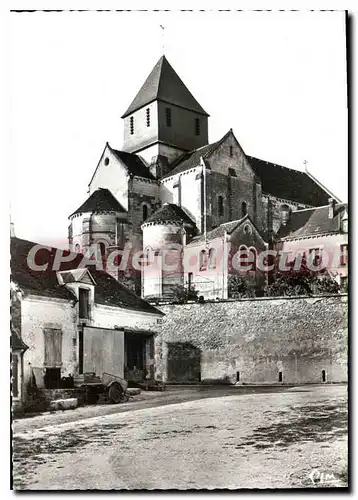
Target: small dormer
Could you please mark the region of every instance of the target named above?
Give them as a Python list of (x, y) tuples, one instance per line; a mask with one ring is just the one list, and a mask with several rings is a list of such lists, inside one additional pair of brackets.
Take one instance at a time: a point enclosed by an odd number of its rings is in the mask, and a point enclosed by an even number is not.
[(78, 301), (77, 304), (78, 319), (81, 323), (85, 322), (86, 323), (93, 320), (94, 302), (95, 287), (96, 283), (90, 271), (86, 268), (78, 269), (57, 272), (57, 277), (59, 284), (64, 286), (70, 290), (75, 294)]

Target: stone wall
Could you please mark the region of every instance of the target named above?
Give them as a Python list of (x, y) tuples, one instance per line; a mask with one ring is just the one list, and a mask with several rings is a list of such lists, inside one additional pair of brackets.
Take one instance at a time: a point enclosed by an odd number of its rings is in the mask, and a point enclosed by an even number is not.
[(282, 376), (282, 383), (319, 383), (323, 381), (323, 369), (326, 382), (338, 382), (347, 381), (347, 295), (325, 297), (264, 299), (215, 302), (200, 304), (168, 305), (160, 308), (166, 315), (163, 321), (162, 332), (156, 339), (156, 358), (157, 376), (168, 382), (219, 382), (236, 383), (237, 379), (244, 384), (262, 384), (279, 382)]

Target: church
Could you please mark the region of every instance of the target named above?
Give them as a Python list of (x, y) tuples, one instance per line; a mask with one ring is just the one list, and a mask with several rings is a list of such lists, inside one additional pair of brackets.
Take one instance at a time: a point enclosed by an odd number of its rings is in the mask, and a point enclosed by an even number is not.
[[(106, 144), (88, 187), (88, 197), (80, 207), (70, 215), (69, 244), (76, 252), (85, 252), (94, 245), (98, 248), (97, 258), (105, 259), (114, 250), (143, 253), (145, 264), (140, 272), (132, 268), (131, 261), (124, 269), (111, 272), (116, 278), (137, 277), (137, 290), (146, 299), (170, 297), (174, 286), (194, 288), (206, 299), (225, 299), (229, 297), (228, 280), (230, 269), (227, 257), (240, 249), (246, 250), (256, 258), (259, 252), (291, 240), (306, 239), (305, 245), (316, 251), (315, 238), (320, 237), (319, 250), (324, 247), (326, 239), (336, 248), (348, 245), (347, 232), (342, 229), (347, 223), (348, 207), (344, 204), (307, 171), (299, 171), (246, 155), (232, 129), (209, 145), (208, 136), (209, 114), (190, 92), (166, 58), (162, 56), (155, 66), (123, 115), (124, 135), (122, 150), (118, 150)], [(258, 282), (264, 278), (254, 270), (248, 278)], [(302, 234), (298, 231), (302, 225), (307, 229)], [(343, 275), (338, 267), (337, 276)], [(293, 217), (296, 212), (304, 216)]]

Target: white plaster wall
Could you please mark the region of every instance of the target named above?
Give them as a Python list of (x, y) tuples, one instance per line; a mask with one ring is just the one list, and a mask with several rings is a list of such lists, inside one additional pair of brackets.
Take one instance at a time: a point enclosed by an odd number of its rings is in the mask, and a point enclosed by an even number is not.
[(90, 325), (105, 328), (122, 328), (146, 330), (155, 333), (159, 331), (161, 327), (161, 315), (127, 309), (122, 309), (106, 305), (96, 304), (94, 308), (93, 316), (93, 320)]
[[(117, 159), (117, 158), (111, 151), (107, 144), (105, 148), (93, 178), (89, 185), (89, 194), (91, 194), (100, 187), (109, 189), (123, 207), (128, 211), (128, 177), (127, 170), (123, 163)], [(105, 159), (109, 158), (109, 164), (105, 166)]]
[(24, 354), (24, 379), (25, 385), (29, 378), (31, 366), (42, 368), (44, 364), (44, 328), (57, 328), (62, 330), (62, 363), (61, 376), (66, 376), (76, 371), (77, 367), (76, 353), (77, 331), (77, 315), (76, 310), (72, 303), (66, 300), (41, 297), (37, 297), (32, 295), (24, 298), (21, 305), (21, 325), (22, 339), (29, 347)]
[(178, 188), (173, 188), (174, 184), (177, 184), (180, 176), (181, 203), (180, 204), (196, 224), (199, 230), (201, 229), (201, 185), (202, 179), (196, 179), (197, 174), (202, 172), (202, 167), (195, 168), (196, 169), (181, 173), (162, 181), (161, 192), (162, 202), (176, 203), (177, 199), (177, 192)]

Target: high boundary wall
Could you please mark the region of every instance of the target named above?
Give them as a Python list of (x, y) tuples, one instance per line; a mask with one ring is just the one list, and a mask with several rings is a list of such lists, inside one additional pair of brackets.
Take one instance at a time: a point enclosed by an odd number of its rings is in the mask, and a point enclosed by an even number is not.
[(218, 382), (251, 384), (294, 383), (347, 382), (348, 374), (347, 361), (348, 339), (348, 297), (344, 294), (332, 296), (246, 299), (242, 300), (175, 305), (164, 305), (159, 308), (167, 315), (163, 319), (162, 330), (156, 339), (156, 363), (157, 376), (167, 382), (179, 383)]

